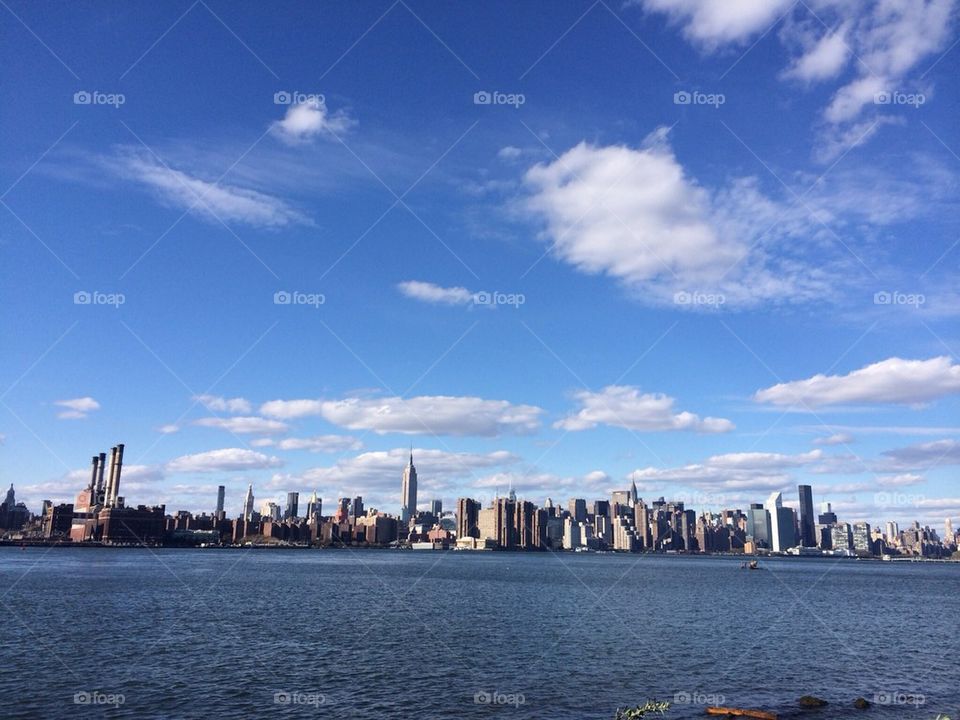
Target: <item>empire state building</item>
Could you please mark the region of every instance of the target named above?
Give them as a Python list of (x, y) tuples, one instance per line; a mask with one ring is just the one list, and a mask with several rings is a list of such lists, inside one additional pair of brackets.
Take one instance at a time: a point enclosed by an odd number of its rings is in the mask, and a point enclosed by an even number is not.
[(409, 464), (404, 469), (402, 479), (401, 504), (401, 522), (405, 524), (409, 523), (410, 519), (415, 517), (417, 505), (417, 472), (413, 462), (412, 450), (411, 449)]

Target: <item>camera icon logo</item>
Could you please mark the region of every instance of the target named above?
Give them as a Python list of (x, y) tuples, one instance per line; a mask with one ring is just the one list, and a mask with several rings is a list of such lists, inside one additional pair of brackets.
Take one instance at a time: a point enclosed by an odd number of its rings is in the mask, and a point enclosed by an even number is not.
[(90, 292), (86, 291), (76, 291), (73, 296), (73, 300), (74, 304), (79, 305), (87, 305), (91, 304), (92, 300), (92, 296)]
[(679, 705), (684, 704), (691, 704), (691, 697), (690, 693), (686, 692), (677, 692), (674, 696), (674, 703)]
[(892, 94), (888, 91), (880, 91), (874, 94), (874, 104), (881, 105), (887, 105), (891, 104), (892, 100)]
[(287, 705), (291, 703), (291, 693), (286, 691), (278, 691), (274, 693), (274, 703)]
[(679, 291), (674, 294), (673, 300), (675, 304), (682, 305), (687, 305), (691, 303), (691, 296), (689, 292), (685, 291)]
[(874, 304), (879, 305), (887, 305), (891, 304), (892, 298), (892, 293), (885, 291), (881, 291), (874, 294)]
[(481, 690), (474, 694), (474, 700), (475, 704), (489, 705), (492, 700), (492, 696), (489, 692)]
[(274, 304), (279, 305), (287, 305), (291, 304), (292, 300), (292, 296), (290, 292), (286, 291), (278, 291), (274, 293), (273, 300)]
[(87, 705), (91, 704), (92, 697), (90, 693), (85, 691), (81, 691), (74, 694), (73, 700), (74, 704), (83, 705)]
[(92, 96), (90, 92), (84, 90), (75, 92), (73, 96), (73, 100), (74, 104), (81, 105), (87, 105), (91, 104), (92, 100)]
[(474, 296), (474, 303), (477, 305), (483, 305), (487, 306), (492, 305), (493, 301), (493, 297), (491, 293), (487, 291), (479, 291)]
[(291, 94), (287, 91), (279, 91), (274, 93), (274, 103), (280, 105), (288, 105), (292, 103), (292, 98)]
[(691, 103), (692, 97), (691, 93), (687, 91), (679, 91), (674, 93), (673, 100), (675, 105), (688, 105)]
[(474, 104), (479, 105), (490, 105), (493, 99), (491, 93), (487, 91), (479, 91), (474, 93), (473, 100)]

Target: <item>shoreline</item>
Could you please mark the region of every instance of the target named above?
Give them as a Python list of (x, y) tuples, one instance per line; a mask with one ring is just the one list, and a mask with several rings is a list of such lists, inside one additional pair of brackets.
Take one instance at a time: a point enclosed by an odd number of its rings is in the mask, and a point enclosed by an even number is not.
[(135, 549), (158, 550), (228, 551), (233, 550), (326, 551), (339, 551), (362, 550), (412, 552), (426, 555), (439, 552), (454, 552), (458, 554), (491, 554), (534, 555), (540, 552), (550, 552), (575, 555), (612, 555), (636, 557), (645, 556), (671, 558), (724, 558), (738, 560), (815, 560), (822, 561), (837, 560), (857, 562), (868, 561), (886, 563), (915, 563), (960, 564), (960, 558), (935, 558), (893, 557), (887, 560), (880, 557), (870, 557), (815, 555), (770, 554), (748, 555), (741, 553), (689, 553), (600, 551), (579, 551), (559, 549), (536, 551), (505, 549), (477, 550), (416, 550), (406, 547), (394, 547), (370, 545), (329, 545), (323, 546), (280, 544), (218, 545), (152, 545), (134, 544), (126, 545), (91, 542), (78, 543), (46, 540), (0, 540), (0, 548), (64, 548), (112, 550), (131, 550)]

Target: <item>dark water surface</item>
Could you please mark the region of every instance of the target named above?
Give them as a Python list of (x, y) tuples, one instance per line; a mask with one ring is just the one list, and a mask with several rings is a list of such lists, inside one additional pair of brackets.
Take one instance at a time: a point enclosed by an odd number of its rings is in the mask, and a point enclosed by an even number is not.
[[(960, 719), (960, 566), (796, 559), (770, 560), (760, 572), (743, 571), (736, 559), (614, 555), (360, 551), (28, 549), (2, 548), (0, 554), (2, 718), (106, 717), (110, 718), (287, 717), (386, 718), (612, 718), (616, 708), (655, 698), (675, 702), (666, 718), (704, 717), (704, 702), (776, 710), (785, 718), (933, 719), (941, 712)], [(820, 695), (832, 703), (823, 711), (797, 712), (796, 701), (802, 694)], [(858, 695), (873, 700), (876, 694), (911, 702), (879, 704), (863, 712), (851, 708)]]

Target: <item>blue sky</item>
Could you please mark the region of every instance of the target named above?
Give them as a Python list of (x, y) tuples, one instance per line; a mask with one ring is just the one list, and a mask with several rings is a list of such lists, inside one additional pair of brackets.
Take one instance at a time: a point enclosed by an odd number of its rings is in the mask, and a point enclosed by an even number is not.
[(958, 314), (958, 10), (953, 0), (857, 2), (639, 0), (631, 3), (389, 3), (262, 4), (203, 1), (146, 6), (9, 2), (3, 9), (0, 262), (2, 476), (35, 511), (42, 499), (69, 501), (83, 485), (90, 455), (125, 441), (128, 467), (121, 493), (132, 503), (165, 502), (169, 509), (211, 510), (222, 482), (233, 514), (249, 481), (259, 502), (316, 489), (326, 501), (362, 493), (370, 506), (397, 512), (401, 468), (412, 443), (421, 474), (421, 502), (467, 494), (485, 499), (512, 486), (531, 499), (603, 496), (635, 475), (642, 495), (683, 497), (698, 508), (742, 507), (807, 481), (847, 519), (941, 522), (960, 516)]

